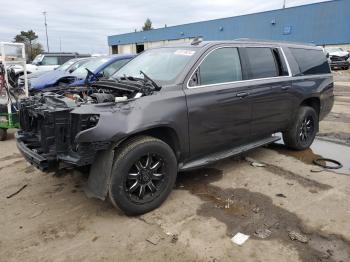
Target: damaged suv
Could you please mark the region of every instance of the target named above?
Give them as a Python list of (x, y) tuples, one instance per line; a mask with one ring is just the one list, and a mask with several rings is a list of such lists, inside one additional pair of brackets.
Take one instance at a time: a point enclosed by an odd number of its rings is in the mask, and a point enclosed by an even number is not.
[(167, 197), (174, 186), (178, 171), (194, 169), (278, 140), (274, 133), (282, 132), (285, 144), (290, 148), (300, 151), (307, 148), (313, 143), (320, 122), (333, 107), (333, 80), (326, 57), (321, 49), (311, 45), (244, 40), (212, 42), (203, 42), (196, 39), (193, 43), (154, 48), (145, 51), (125, 65), (109, 79), (101, 79), (88, 86), (59, 88), (21, 100), (20, 113), (21, 128), (16, 135), (18, 148), (29, 162), (44, 171), (67, 167), (90, 167), (86, 192), (89, 196), (104, 199), (108, 196), (113, 204), (128, 214), (142, 214), (158, 207)]

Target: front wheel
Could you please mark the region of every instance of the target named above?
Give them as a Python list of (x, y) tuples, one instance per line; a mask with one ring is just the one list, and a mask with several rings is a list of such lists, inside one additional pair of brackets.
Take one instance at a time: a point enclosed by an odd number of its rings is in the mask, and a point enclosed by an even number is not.
[(136, 215), (148, 212), (158, 207), (163, 203), (170, 193), (175, 183), (177, 172), (177, 161), (174, 153), (170, 146), (158, 139), (146, 136), (142, 136), (129, 141), (116, 152), (116, 158), (112, 170), (111, 182), (109, 188), (109, 197), (112, 203), (124, 211), (127, 215)]
[(304, 150), (310, 147), (314, 140), (318, 129), (318, 118), (317, 114), (313, 108), (308, 106), (301, 106), (298, 111), (297, 117), (291, 127), (287, 131), (283, 132), (283, 139), (286, 146), (292, 149), (297, 150)]

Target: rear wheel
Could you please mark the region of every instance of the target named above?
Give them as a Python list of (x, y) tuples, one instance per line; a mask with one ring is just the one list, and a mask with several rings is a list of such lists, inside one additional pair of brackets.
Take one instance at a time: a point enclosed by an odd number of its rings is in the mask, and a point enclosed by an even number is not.
[(120, 149), (116, 153), (117, 156), (113, 165), (111, 181), (109, 188), (109, 197), (112, 203), (124, 211), (127, 215), (136, 215), (148, 212), (160, 206), (170, 193), (175, 183), (177, 172), (177, 161), (174, 152), (167, 144), (160, 140), (152, 137), (147, 137), (143, 136), (129, 141)]
[(313, 142), (315, 138), (318, 128), (318, 117), (315, 111), (312, 107), (306, 106), (301, 106), (298, 111), (298, 113), (294, 123), (288, 130), (283, 133), (283, 137), (285, 145), (290, 148), (297, 150), (303, 150), (309, 148)]
[(0, 129), (0, 141), (3, 141), (7, 139), (7, 129), (1, 128)]

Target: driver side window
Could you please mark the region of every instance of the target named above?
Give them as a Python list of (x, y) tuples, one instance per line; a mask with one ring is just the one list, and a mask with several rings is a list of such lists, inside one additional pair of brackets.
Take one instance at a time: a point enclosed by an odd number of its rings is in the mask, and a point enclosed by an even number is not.
[(202, 62), (197, 70), (193, 75), (190, 81), (190, 86), (200, 86), (207, 85), (224, 83), (242, 80), (242, 74), (240, 60), (237, 48), (226, 47), (217, 49), (208, 54)]

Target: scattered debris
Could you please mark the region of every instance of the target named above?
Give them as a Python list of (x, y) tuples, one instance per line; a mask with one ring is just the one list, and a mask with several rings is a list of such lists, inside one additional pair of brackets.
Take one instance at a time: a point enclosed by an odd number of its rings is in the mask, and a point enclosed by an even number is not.
[(284, 198), (288, 198), (284, 195), (285, 194), (279, 193), (275, 195), (278, 197)]
[(6, 198), (9, 199), (18, 194), (19, 193), (29, 185), (26, 184), (24, 185), (20, 188), (20, 189), (13, 193), (7, 196)]
[(307, 236), (304, 235), (295, 231), (292, 231), (288, 232), (288, 234), (291, 240), (294, 240), (292, 241), (296, 240), (302, 243), (307, 243), (308, 241), (308, 240)]
[[(313, 160), (313, 162), (314, 164), (322, 167), (328, 169), (339, 169), (343, 167), (343, 165), (339, 162), (335, 160), (326, 158), (320, 158)], [(332, 166), (326, 164), (327, 162), (335, 164), (335, 166), (332, 165)]]
[(295, 184), (287, 182), (287, 185), (292, 186)]
[(310, 172), (314, 172), (315, 173), (324, 171), (324, 169), (322, 168), (313, 168), (315, 169), (311, 169)]
[(40, 210), (36, 212), (28, 218), (32, 219), (34, 218), (37, 217), (43, 213), (43, 210)]
[(242, 245), (248, 240), (250, 236), (239, 232), (240, 233), (238, 233), (231, 238), (231, 241), (236, 244), (241, 246)]
[(256, 230), (254, 235), (259, 238), (264, 239), (269, 237), (270, 235), (271, 237), (272, 231), (266, 228), (261, 228), (263, 229), (258, 229)]
[(309, 192), (313, 194), (317, 193), (319, 192), (315, 189), (310, 189)]
[(178, 240), (178, 236), (179, 235), (175, 234), (172, 236), (171, 243), (175, 244)]
[(260, 208), (258, 207), (256, 207), (251, 210), (255, 213), (259, 213), (260, 212)]
[(256, 162), (251, 162), (251, 166), (256, 167), (264, 167), (267, 165), (262, 163)]
[(148, 242), (154, 245), (157, 245), (161, 239), (160, 235), (156, 233), (153, 234), (146, 239)]
[(100, 237), (96, 236), (92, 239), (92, 242), (94, 242)]

